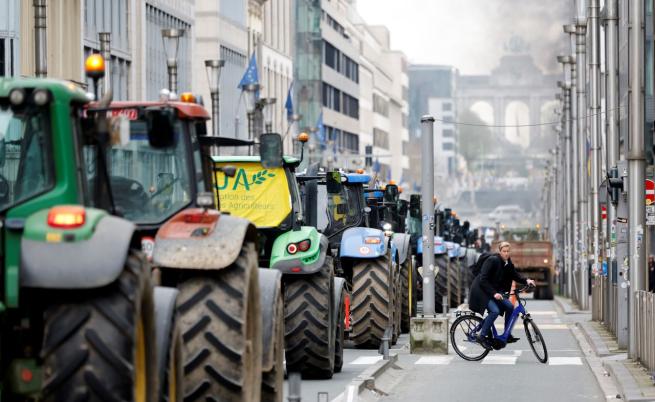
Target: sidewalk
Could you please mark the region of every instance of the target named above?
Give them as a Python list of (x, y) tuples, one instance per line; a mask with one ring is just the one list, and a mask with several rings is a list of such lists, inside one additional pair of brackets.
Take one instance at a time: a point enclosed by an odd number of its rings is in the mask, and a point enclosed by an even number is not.
[[(619, 349), (614, 337), (600, 322), (591, 321), (591, 312), (578, 310), (567, 298), (556, 296), (555, 301), (564, 314), (567, 322), (574, 325), (572, 330), (583, 350), (589, 348), (593, 355), (589, 360), (591, 366), (602, 388), (606, 390), (606, 394), (617, 392), (623, 400), (631, 402), (655, 401), (655, 386), (653, 382), (653, 378), (639, 363), (627, 358), (627, 351)], [(603, 377), (611, 377), (616, 388), (607, 385)]]

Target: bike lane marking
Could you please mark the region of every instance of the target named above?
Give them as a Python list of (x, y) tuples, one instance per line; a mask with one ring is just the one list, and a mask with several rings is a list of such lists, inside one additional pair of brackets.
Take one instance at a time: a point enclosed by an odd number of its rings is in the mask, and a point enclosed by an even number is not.
[(450, 364), (454, 357), (455, 356), (423, 356), (417, 360), (414, 364), (417, 365), (446, 365)]
[(484, 364), (505, 365), (514, 365), (519, 357), (517, 356), (511, 356), (493, 355), (489, 355), (483, 359), (481, 364), (486, 365)]
[(582, 365), (582, 359), (579, 357), (549, 357), (548, 364), (549, 365)]

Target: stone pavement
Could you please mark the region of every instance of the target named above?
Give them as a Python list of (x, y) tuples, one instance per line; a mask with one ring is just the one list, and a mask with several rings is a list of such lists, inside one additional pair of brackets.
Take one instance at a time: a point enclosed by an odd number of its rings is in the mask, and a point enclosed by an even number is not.
[[(616, 390), (617, 398), (632, 402), (655, 401), (655, 387), (653, 373), (648, 373), (646, 369), (638, 363), (628, 358), (626, 350), (619, 349), (615, 337), (600, 323), (591, 320), (591, 315), (589, 311), (581, 311), (576, 308), (569, 299), (556, 296), (555, 300), (558, 307), (562, 310), (566, 322), (575, 324), (574, 334), (578, 340), (582, 349), (587, 349), (594, 355), (587, 358), (601, 386), (608, 397)], [(612, 378), (614, 387), (607, 383), (606, 378)]]

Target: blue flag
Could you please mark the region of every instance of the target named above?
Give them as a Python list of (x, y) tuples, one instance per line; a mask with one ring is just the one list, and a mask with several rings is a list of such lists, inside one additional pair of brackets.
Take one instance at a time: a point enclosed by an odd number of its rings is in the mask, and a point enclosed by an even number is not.
[(246, 85), (252, 84), (259, 83), (259, 80), (257, 66), (256, 55), (253, 51), (248, 67), (239, 83), (238, 88), (243, 89)]
[(291, 121), (294, 113), (293, 98), (293, 82), (292, 82), (289, 88), (287, 98), (285, 104), (285, 108), (287, 112), (287, 121)]
[(389, 166), (387, 170), (387, 179), (386, 177), (387, 182), (390, 182), (392, 178), (391, 171), (391, 166)]
[(325, 129), (323, 123), (323, 113), (321, 112), (318, 118), (318, 120), (316, 126), (317, 130), (317, 134), (321, 148), (323, 151), (326, 147), (326, 140)]
[(379, 160), (377, 157), (376, 159), (373, 166), (373, 170), (375, 173), (379, 173), (380, 171), (380, 165)]

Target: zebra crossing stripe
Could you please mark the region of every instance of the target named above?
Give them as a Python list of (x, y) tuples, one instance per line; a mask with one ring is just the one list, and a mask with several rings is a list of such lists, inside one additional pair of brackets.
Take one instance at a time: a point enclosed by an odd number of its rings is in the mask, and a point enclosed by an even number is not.
[(548, 363), (550, 365), (583, 365), (582, 361), (580, 357), (550, 357)]
[(361, 356), (348, 364), (355, 365), (371, 365), (376, 363), (382, 359), (382, 356)]
[(519, 357), (517, 356), (511, 356), (493, 355), (489, 355), (483, 359), (482, 364), (505, 365), (514, 365)]
[(424, 356), (415, 362), (415, 365), (448, 365), (452, 361), (454, 356)]

